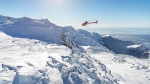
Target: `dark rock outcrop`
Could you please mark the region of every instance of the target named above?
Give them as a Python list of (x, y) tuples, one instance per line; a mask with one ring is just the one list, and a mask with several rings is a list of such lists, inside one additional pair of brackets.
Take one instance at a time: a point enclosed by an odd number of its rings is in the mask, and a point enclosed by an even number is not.
[(138, 58), (145, 59), (149, 58), (150, 56), (150, 44), (143, 44), (138, 47), (136, 48), (131, 48), (127, 51), (124, 53), (126, 54), (134, 56)]
[(103, 37), (103, 41), (104, 41), (106, 47), (117, 54), (121, 54), (127, 51), (128, 50), (127, 46), (135, 44), (129, 41), (124, 41), (116, 39), (110, 36), (106, 36), (108, 37)]

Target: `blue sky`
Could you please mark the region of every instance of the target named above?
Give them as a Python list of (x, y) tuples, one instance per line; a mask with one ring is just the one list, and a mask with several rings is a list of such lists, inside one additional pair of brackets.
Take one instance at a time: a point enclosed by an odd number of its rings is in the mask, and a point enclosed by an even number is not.
[(85, 28), (80, 25), (85, 21), (94, 19), (93, 20), (93, 21), (98, 19), (99, 20), (99, 24), (95, 24), (89, 25), (88, 29), (89, 28), (126, 28), (124, 27), (137, 28), (137, 27), (142, 28), (140, 27), (150, 28), (150, 0), (0, 0), (0, 15), (15, 17), (22, 17), (24, 16), (36, 19), (47, 18), (53, 23), (63, 26), (72, 26), (76, 28)]

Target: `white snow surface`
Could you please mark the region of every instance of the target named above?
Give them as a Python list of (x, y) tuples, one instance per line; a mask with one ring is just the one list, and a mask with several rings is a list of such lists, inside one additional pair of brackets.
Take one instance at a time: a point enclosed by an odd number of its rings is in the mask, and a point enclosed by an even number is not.
[(149, 84), (150, 82), (150, 60), (146, 59), (148, 60), (139, 59), (131, 56), (125, 55), (117, 55), (109, 53), (104, 52), (100, 54), (91, 54), (91, 57), (95, 57), (94, 58), (101, 61), (111, 72), (114, 77), (116, 77), (119, 84)]
[[(66, 33), (70, 38), (74, 36), (75, 37), (74, 42), (79, 45), (84, 45), (95, 46), (103, 44), (101, 36), (97, 33), (91, 33), (84, 31), (86, 33), (83, 33), (83, 34), (75, 30), (73, 27), (69, 26), (64, 27), (58, 26), (52, 23), (47, 19), (32, 19), (27, 17), (19, 18), (14, 18), (6, 16), (0, 16), (0, 31), (2, 31), (9, 35), (14, 37), (25, 38), (35, 39), (43, 41), (50, 43), (54, 43), (59, 44), (59, 37), (62, 31)], [(86, 36), (87, 32), (90, 36)]]
[(131, 46), (127, 46), (127, 48), (136, 48), (140, 46), (141, 45), (129, 45)]
[[(38, 20), (26, 17), (20, 18), (15, 18), (3, 16), (0, 16), (0, 30), (4, 32), (0, 32), (0, 84), (150, 84), (150, 59), (139, 59), (131, 56), (119, 54), (115, 54), (102, 45), (103, 43), (101, 38), (98, 34), (94, 33), (90, 33), (86, 31), (82, 30), (77, 31), (71, 27), (61, 27), (54, 24), (50, 22), (46, 19), (42, 19)], [(59, 34), (63, 31), (70, 37), (76, 36), (74, 42), (79, 45), (82, 45), (86, 52), (82, 53), (76, 48), (70, 49), (66, 47), (59, 44)], [(146, 46), (150, 46), (147, 43)]]
[[(104, 51), (100, 51), (98, 54), (99, 48), (98, 47), (92, 48), (89, 46), (84, 46), (83, 48), (87, 49), (87, 53), (81, 53), (77, 51), (79, 50), (72, 50), (72, 52), (69, 48), (55, 44), (49, 44), (36, 40), (27, 39), (21, 38), (14, 38), (5, 34), (1, 32), (0, 33), (0, 67), (0, 84), (148, 84), (150, 81), (150, 62), (149, 58), (144, 60), (135, 58), (130, 56), (120, 55), (116, 55), (113, 53)], [(92, 50), (96, 50), (94, 49), (97, 48), (97, 52), (91, 52)], [(91, 50), (90, 52), (88, 52), (89, 48)], [(106, 49), (101, 49), (104, 50)]]
[(105, 65), (98, 60), (92, 57), (85, 53), (82, 53), (78, 52), (78, 48), (71, 51), (70, 49), (64, 46), (59, 46), (55, 44), (49, 44), (36, 40), (27, 39), (19, 38), (14, 38), (5, 34), (1, 32), (0, 33), (0, 55), (1, 53), (0, 60), (0, 84), (97, 84), (101, 83), (106, 84), (117, 84), (116, 78), (112, 76), (109, 69), (107, 69)]

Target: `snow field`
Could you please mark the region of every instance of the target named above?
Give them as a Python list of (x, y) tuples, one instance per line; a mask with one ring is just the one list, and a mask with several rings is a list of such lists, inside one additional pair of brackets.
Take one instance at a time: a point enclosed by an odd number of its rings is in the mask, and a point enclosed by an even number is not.
[[(120, 54), (116, 54), (111, 51), (102, 45), (104, 44), (101, 37), (98, 33), (91, 33), (87, 31), (83, 30), (76, 30), (71, 27), (61, 27), (54, 24), (50, 22), (46, 19), (42, 19), (38, 20), (26, 17), (20, 18), (15, 18), (3, 16), (0, 16), (0, 31), (4, 31), (0, 33), (0, 84), (150, 84), (150, 59), (139, 59), (131, 56)], [(80, 46), (81, 44), (84, 49), (80, 48), (80, 49), (76, 48), (70, 49), (66, 47), (58, 44), (60, 40), (59, 35), (63, 32), (68, 35), (68, 38), (75, 36), (74, 42)], [(127, 46), (130, 48), (134, 48), (138, 47), (142, 51), (147, 51), (150, 47), (148, 43), (139, 46), (135, 45), (131, 46)]]
[(5, 84), (56, 84), (92, 84), (92, 83), (96, 84), (103, 83), (111, 84), (115, 84), (117, 83), (116, 78), (111, 75), (110, 70), (107, 70), (105, 65), (103, 64), (99, 61), (95, 59), (90, 57), (88, 54), (84, 53), (80, 53), (78, 49), (75, 49), (72, 51), (68, 48), (64, 46), (60, 46), (53, 44), (47, 44), (43, 42), (37, 40), (14, 38), (8, 36), (3, 33), (0, 33), (1, 35), (0, 36), (2, 36), (6, 38), (0, 40), (0, 54), (1, 52), (0, 61), (0, 66), (1, 64), (0, 73), (0, 83)]
[(149, 84), (150, 82), (150, 63), (149, 59), (139, 59), (135, 57), (130, 56), (121, 54), (118, 54), (118, 55), (110, 53), (103, 52), (100, 54), (91, 54), (91, 57), (93, 57), (99, 60), (104, 64), (105, 64), (108, 69), (111, 70), (112, 75), (117, 78), (118, 83), (121, 84)]

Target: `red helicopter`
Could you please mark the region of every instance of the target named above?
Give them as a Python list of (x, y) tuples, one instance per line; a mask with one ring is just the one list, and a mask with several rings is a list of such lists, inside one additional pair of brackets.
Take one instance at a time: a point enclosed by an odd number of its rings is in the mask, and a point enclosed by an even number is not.
[(95, 22), (90, 22), (86, 21), (81, 25), (83, 26), (87, 26), (89, 24), (95, 24), (93, 23), (98, 24), (98, 20)]

